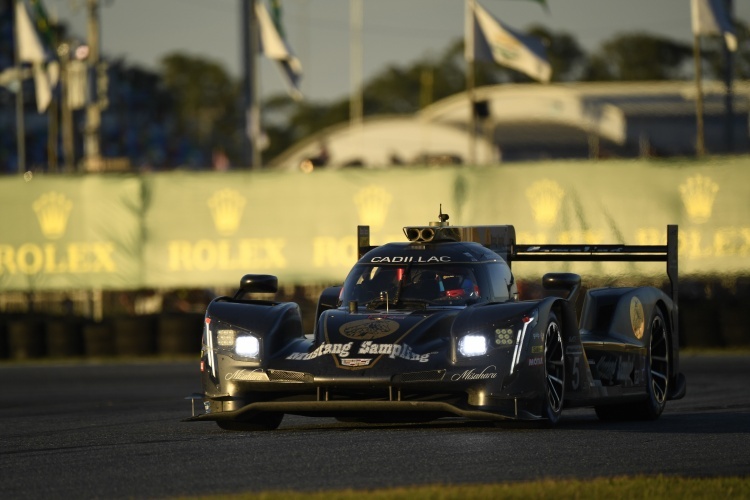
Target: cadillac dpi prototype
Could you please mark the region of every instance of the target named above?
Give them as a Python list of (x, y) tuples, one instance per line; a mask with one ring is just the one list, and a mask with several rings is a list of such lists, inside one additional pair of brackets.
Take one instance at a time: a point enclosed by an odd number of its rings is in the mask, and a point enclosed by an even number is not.
[[(342, 285), (326, 289), (319, 299), (313, 333), (306, 335), (297, 303), (248, 299), (248, 294), (277, 292), (277, 278), (267, 275), (245, 275), (235, 296), (212, 300), (206, 311), (201, 356), (204, 413), (192, 416), (186, 421), (215, 421), (221, 428), (231, 430), (268, 430), (278, 428), (285, 414), (334, 417), (347, 422), (424, 422), (447, 416), (478, 420), (539, 420), (556, 425), (564, 408), (593, 407), (600, 419), (656, 419), (663, 411), (667, 401), (685, 396), (685, 377), (679, 370), (677, 295), (677, 226), (667, 226), (667, 245), (517, 245), (513, 226), (450, 226), (442, 212), (438, 223), (404, 229), (408, 242), (371, 246), (368, 226), (358, 226), (359, 259)], [(583, 293), (579, 319), (576, 304), (582, 284), (579, 274), (550, 272), (542, 278), (544, 298), (520, 301), (511, 265), (517, 261), (664, 261), (671, 284), (668, 294), (652, 286), (594, 288)]]

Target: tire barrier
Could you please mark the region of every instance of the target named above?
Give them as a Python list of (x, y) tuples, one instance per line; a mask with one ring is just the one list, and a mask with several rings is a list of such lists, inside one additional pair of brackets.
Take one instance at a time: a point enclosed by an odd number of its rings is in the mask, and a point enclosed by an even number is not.
[(0, 360), (8, 358), (8, 346), (7, 325), (7, 321), (0, 315)]
[(79, 318), (50, 318), (46, 324), (46, 341), (47, 355), (52, 358), (78, 357), (83, 355), (84, 351), (84, 344), (82, 322)]
[(127, 316), (114, 318), (112, 322), (115, 348), (116, 355), (125, 356), (143, 356), (155, 354), (156, 340), (156, 316), (144, 315), (142, 316)]
[(17, 360), (34, 359), (47, 357), (56, 359), (81, 357), (94, 358), (123, 356), (127, 357), (185, 355), (197, 355), (201, 347), (201, 339), (204, 317), (202, 313), (168, 313), (170, 314), (113, 317), (101, 322), (96, 322), (77, 317), (40, 317), (36, 315), (0, 314), (0, 361), (10, 359)]
[[(28, 315), (14, 313), (0, 314), (0, 361), (36, 359), (47, 357), (54, 359), (84, 357), (88, 358), (168, 356), (197, 356), (199, 352), (204, 318), (202, 313), (172, 313), (154, 315), (116, 316), (97, 323), (80, 317)], [(685, 348), (723, 348), (750, 347), (750, 322), (745, 321), (744, 312), (750, 309), (750, 287), (742, 287), (735, 295), (715, 292), (710, 295), (701, 286), (680, 297), (680, 347)], [(303, 310), (305, 330), (311, 330), (314, 322), (315, 304), (305, 302), (302, 297), (295, 297)]]
[(91, 357), (95, 358), (102, 357), (112, 357), (116, 355), (115, 348), (114, 339), (111, 332), (111, 325), (107, 322), (88, 322), (83, 325), (84, 352), (86, 357)]
[(719, 310), (719, 318), (722, 338), (725, 346), (730, 347), (746, 347), (750, 346), (750, 323), (744, 315), (750, 308), (750, 301), (722, 304)]
[(8, 343), (9, 356), (13, 359), (22, 360), (36, 358), (41, 358), (46, 355), (45, 336), (45, 323), (41, 318), (30, 316), (10, 320), (7, 325)]
[(178, 314), (164, 314), (159, 316), (158, 321), (157, 352), (164, 355), (175, 354), (196, 354), (200, 351), (201, 345), (201, 338), (204, 319), (204, 315), (199, 313), (182, 313)]
[(681, 347), (701, 348), (712, 347), (723, 347), (723, 339), (720, 331), (719, 314), (715, 303), (704, 301), (698, 302), (685, 300), (679, 304), (680, 324), (681, 335), (680, 342)]

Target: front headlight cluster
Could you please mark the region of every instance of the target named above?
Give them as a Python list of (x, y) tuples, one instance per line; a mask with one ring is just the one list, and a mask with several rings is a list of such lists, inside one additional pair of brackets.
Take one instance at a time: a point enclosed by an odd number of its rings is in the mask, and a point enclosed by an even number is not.
[(458, 340), (457, 350), (460, 355), (464, 357), (472, 357), (486, 355), (491, 346), (499, 348), (515, 346), (514, 359), (514, 364), (517, 363), (526, 333), (535, 326), (538, 316), (538, 310), (532, 312), (524, 315), (511, 323), (509, 326), (495, 329), (493, 334), (486, 335), (477, 333), (472, 333), (465, 335)]
[(215, 321), (210, 323), (210, 328), (212, 331), (211, 340), (215, 340), (215, 344), (213, 348), (218, 351), (223, 351), (243, 358), (258, 359), (260, 356), (260, 340), (249, 331), (220, 322)]

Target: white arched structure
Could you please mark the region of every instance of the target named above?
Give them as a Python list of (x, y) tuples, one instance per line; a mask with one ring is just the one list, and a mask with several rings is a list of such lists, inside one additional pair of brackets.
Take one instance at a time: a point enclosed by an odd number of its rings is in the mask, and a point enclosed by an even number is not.
[[(624, 157), (655, 154), (666, 156), (692, 154), (695, 144), (695, 85), (688, 81), (661, 81), (657, 82), (599, 82), (540, 84), (502, 84), (475, 89), (475, 102), (482, 102), (487, 113), (479, 122), (474, 139), (469, 135), (472, 106), (466, 93), (457, 94), (433, 103), (412, 116), (369, 117), (360, 125), (341, 124), (330, 127), (295, 145), (271, 162), (271, 167), (295, 169), (307, 158), (318, 156), (324, 144), (330, 156), (329, 168), (356, 163), (375, 168), (394, 164), (395, 157), (408, 164), (427, 162), (417, 161), (422, 154), (432, 158), (459, 158), (464, 164), (473, 157), (477, 164), (549, 158), (605, 157), (609, 154)], [(723, 115), (724, 90), (721, 82), (703, 82), (707, 143), (718, 149), (723, 140), (722, 130), (726, 121)], [(746, 151), (750, 146), (747, 120), (750, 89), (747, 82), (736, 81), (734, 87), (735, 151)]]
[[(338, 168), (349, 165), (359, 164), (377, 168), (398, 164), (421, 164), (453, 158), (462, 160), (466, 158), (470, 139), (465, 130), (446, 123), (432, 123), (413, 116), (386, 116), (366, 118), (360, 125), (351, 126), (347, 123), (329, 127), (293, 146), (271, 162), (270, 166), (274, 168), (294, 170), (300, 168), (301, 163), (307, 159), (319, 156), (324, 148), (329, 159), (325, 168)], [(491, 163), (497, 161), (495, 150), (491, 142), (481, 139), (476, 142), (477, 159), (482, 163)]]

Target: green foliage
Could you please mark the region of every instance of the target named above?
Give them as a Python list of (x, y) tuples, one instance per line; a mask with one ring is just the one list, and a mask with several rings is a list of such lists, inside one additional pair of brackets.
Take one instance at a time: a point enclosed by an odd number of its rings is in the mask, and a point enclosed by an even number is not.
[(745, 498), (750, 494), (750, 480), (741, 477), (719, 478), (689, 478), (659, 476), (601, 478), (590, 480), (554, 480), (550, 479), (537, 481), (471, 485), (433, 485), (360, 491), (354, 490), (342, 490), (307, 493), (287, 491), (273, 491), (250, 494), (224, 495), (198, 498), (213, 499), (302, 500), (347, 500), (352, 499), (375, 500), (415, 499), (452, 500), (497, 498), (510, 499), (548, 499), (552, 500), (571, 499), (581, 500), (606, 498), (614, 500), (679, 498), (690, 499)]
[(212, 145), (226, 150), (235, 151), (240, 148), (235, 133), (240, 123), (238, 111), (239, 85), (233, 81), (223, 67), (218, 64), (201, 58), (176, 53), (166, 56), (161, 62), (163, 83), (172, 99), (177, 120), (177, 132), (185, 135), (202, 145)]
[[(722, 80), (725, 70), (726, 60), (724, 48), (724, 38), (718, 37), (703, 37), (701, 45), (704, 71), (707, 71), (709, 75)], [(737, 51), (731, 55), (734, 68), (734, 77), (738, 79), (750, 79), (750, 51), (746, 48), (750, 42), (750, 27), (739, 19), (735, 19), (735, 33), (739, 47)]]
[(553, 33), (543, 26), (539, 25), (535, 25), (529, 28), (529, 34), (541, 39), (545, 46), (547, 51), (547, 55), (552, 69), (552, 81), (558, 82), (578, 80), (585, 69), (587, 65), (587, 55), (572, 35), (563, 32), (557, 33)]
[[(628, 33), (615, 35), (591, 54), (582, 49), (574, 35), (564, 32), (554, 32), (541, 25), (533, 25), (526, 32), (541, 39), (546, 46), (554, 82), (591, 81), (645, 81), (687, 79), (693, 78), (692, 49), (689, 45), (646, 33)], [(238, 84), (232, 81), (224, 70), (215, 63), (182, 54), (172, 54), (162, 61), (162, 79), (171, 97), (178, 131), (204, 147), (219, 145), (237, 159), (241, 146), (242, 114), (243, 106)], [(466, 64), (463, 57), (463, 38), (452, 41), (438, 57), (423, 58), (409, 65), (387, 67), (363, 85), (364, 115), (411, 114), (431, 103), (466, 90)], [(326, 103), (305, 101), (297, 102), (280, 93), (265, 100), (261, 105), (263, 129), (269, 141), (263, 155), (265, 163), (296, 142), (333, 125), (347, 123), (350, 115), (349, 97)], [(508, 83), (531, 83), (531, 79), (521, 73), (490, 62), (478, 62), (475, 66), (475, 86)], [(719, 40), (703, 39), (704, 75), (709, 78), (722, 78), (723, 62)], [(734, 57), (737, 77), (750, 78), (750, 52), (740, 50)], [(736, 29), (741, 48), (750, 37), (750, 29), (739, 21)]]
[(640, 33), (619, 35), (604, 44), (601, 49), (592, 56), (592, 64), (584, 79), (595, 80), (644, 81), (685, 79), (684, 64), (692, 61), (692, 48), (688, 45), (652, 35)]

